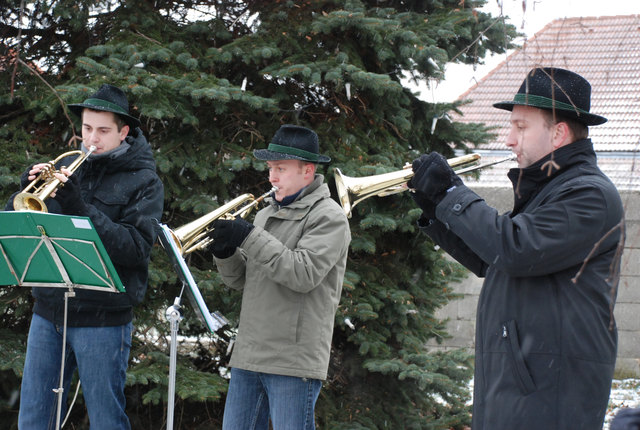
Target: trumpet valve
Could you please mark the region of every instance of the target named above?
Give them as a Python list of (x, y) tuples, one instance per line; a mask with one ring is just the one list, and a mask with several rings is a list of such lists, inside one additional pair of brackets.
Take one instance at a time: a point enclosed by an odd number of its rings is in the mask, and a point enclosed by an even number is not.
[(55, 166), (54, 166), (52, 161), (49, 161), (44, 165), (39, 173), (39, 177), (43, 179), (51, 179), (56, 171)]

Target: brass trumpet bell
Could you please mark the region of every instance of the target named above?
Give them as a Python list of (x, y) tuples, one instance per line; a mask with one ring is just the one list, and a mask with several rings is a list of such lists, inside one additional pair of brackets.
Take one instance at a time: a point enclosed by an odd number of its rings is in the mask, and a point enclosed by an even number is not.
[[(407, 164), (401, 170), (358, 178), (346, 176), (337, 167), (335, 173), (335, 182), (339, 199), (345, 213), (350, 219), (354, 206), (364, 200), (372, 196), (377, 196), (381, 197), (409, 190), (406, 184), (414, 175), (411, 164)], [(481, 157), (479, 154), (468, 154), (461, 156), (452, 158), (447, 160), (449, 164), (453, 169), (467, 167), (478, 163)]]
[(205, 247), (208, 243), (207, 235), (210, 230), (210, 225), (217, 219), (225, 216), (240, 206), (253, 201), (255, 197), (251, 194), (247, 193), (233, 199), (233, 200), (195, 220), (171, 231), (172, 236), (182, 254), (185, 255), (194, 251)]
[(211, 224), (218, 219), (233, 219), (237, 217), (246, 218), (257, 205), (278, 188), (274, 187), (270, 190), (256, 199), (252, 194), (248, 193), (240, 195), (229, 202), (195, 220), (176, 229), (170, 231), (177, 246), (183, 256), (192, 252), (205, 248), (211, 241), (207, 236), (212, 229)]
[(23, 211), (28, 210), (42, 212), (48, 212), (48, 209), (44, 201), (60, 186), (61, 181), (55, 177), (55, 173), (61, 173), (54, 167), (58, 162), (69, 156), (77, 154), (79, 156), (66, 168), (73, 173), (83, 163), (96, 148), (95, 146), (91, 146), (87, 152), (76, 150), (66, 152), (60, 155), (55, 159), (48, 162), (46, 166), (31, 183), (15, 196), (13, 204), (14, 210), (19, 211)]

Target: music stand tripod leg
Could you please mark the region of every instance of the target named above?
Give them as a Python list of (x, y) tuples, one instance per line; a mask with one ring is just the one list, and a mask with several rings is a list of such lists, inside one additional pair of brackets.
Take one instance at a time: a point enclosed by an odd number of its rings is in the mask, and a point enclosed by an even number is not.
[(170, 365), (169, 374), (167, 416), (167, 430), (173, 430), (174, 408), (175, 389), (177, 350), (177, 339), (178, 325), (182, 317), (180, 309), (181, 309), (181, 298), (177, 296), (174, 300), (174, 304), (167, 309), (165, 314), (167, 319), (171, 325)]
[(66, 349), (67, 320), (68, 308), (68, 299), (71, 297), (75, 297), (75, 293), (71, 287), (69, 291), (65, 292), (64, 305), (63, 328), (62, 353), (59, 386), (58, 388), (52, 390), (58, 395), (58, 399), (56, 421), (56, 429), (61, 429), (61, 414), (64, 389), (64, 373)]

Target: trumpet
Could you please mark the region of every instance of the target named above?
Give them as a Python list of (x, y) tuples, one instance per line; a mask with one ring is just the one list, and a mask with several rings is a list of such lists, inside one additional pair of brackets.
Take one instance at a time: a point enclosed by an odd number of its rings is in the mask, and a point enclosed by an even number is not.
[(242, 194), (229, 202), (197, 219), (174, 230), (169, 230), (180, 251), (183, 256), (197, 250), (205, 248), (211, 241), (207, 236), (212, 229), (211, 224), (218, 219), (234, 219), (237, 217), (246, 218), (256, 206), (278, 188), (274, 187), (267, 192), (257, 198), (249, 193)]
[[(344, 211), (348, 218), (352, 216), (352, 211), (356, 204), (372, 196), (382, 197), (408, 190), (406, 182), (412, 178), (414, 174), (411, 168), (411, 164), (406, 164), (401, 170), (375, 175), (357, 178), (346, 176), (337, 167), (335, 173), (335, 182), (340, 203)], [(478, 164), (481, 157), (479, 154), (467, 154), (462, 156), (452, 158), (447, 160), (449, 165), (459, 174), (466, 173), (507, 161), (513, 160), (516, 156), (512, 156), (489, 163), (483, 164)]]
[(96, 148), (95, 146), (91, 146), (87, 152), (76, 150), (65, 152), (53, 160), (49, 161), (37, 177), (14, 198), (13, 206), (15, 211), (23, 211), (28, 210), (42, 212), (48, 212), (47, 205), (43, 202), (54, 193), (61, 184), (61, 181), (55, 177), (55, 173), (61, 173), (61, 171), (55, 169), (55, 164), (65, 158), (76, 154), (79, 156), (66, 168), (73, 173), (83, 163)]

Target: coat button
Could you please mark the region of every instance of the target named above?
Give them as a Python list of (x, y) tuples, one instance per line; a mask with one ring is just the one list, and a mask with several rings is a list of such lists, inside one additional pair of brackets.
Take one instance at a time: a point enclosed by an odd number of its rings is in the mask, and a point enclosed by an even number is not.
[(453, 211), (457, 213), (461, 211), (462, 207), (462, 205), (460, 204), (455, 204), (452, 208)]

